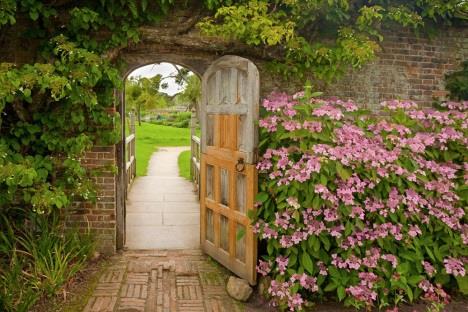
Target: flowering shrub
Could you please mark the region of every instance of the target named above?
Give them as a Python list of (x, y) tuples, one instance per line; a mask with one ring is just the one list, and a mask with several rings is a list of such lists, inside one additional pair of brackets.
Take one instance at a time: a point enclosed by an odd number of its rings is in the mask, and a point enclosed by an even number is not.
[(393, 100), (382, 103), (384, 113), (377, 116), (359, 109), (355, 103), (336, 99), (322, 100), (307, 92), (294, 95), (274, 94), (264, 100), (265, 116), (260, 122), (263, 155), (258, 165), (261, 176), (260, 191), (258, 195), (258, 217), (255, 228), (261, 239), (266, 240), (267, 253), (258, 264), (258, 273), (273, 277), (268, 291), (274, 304), (283, 309), (298, 310), (325, 296), (335, 298), (357, 308), (392, 308), (400, 303), (423, 299), (441, 307), (450, 300), (449, 290), (468, 291), (468, 277), (466, 273), (468, 262), (468, 228), (466, 213), (468, 201), (467, 102), (442, 104), (438, 109), (430, 108), (418, 109), (414, 102)]

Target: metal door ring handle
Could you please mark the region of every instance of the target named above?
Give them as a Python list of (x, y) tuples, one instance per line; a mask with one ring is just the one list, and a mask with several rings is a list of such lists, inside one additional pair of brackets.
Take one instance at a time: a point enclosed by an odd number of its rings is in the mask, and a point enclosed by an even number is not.
[(237, 162), (235, 167), (237, 172), (243, 172), (245, 169), (245, 163), (243, 158), (239, 158), (237, 161)]

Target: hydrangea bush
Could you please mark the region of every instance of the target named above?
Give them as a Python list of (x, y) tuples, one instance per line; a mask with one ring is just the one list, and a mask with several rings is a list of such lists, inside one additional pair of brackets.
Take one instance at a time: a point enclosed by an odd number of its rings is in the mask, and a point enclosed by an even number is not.
[(257, 271), (272, 278), (268, 291), (273, 304), (292, 311), (297, 311), (325, 298), (333, 298), (353, 307), (368, 309), (374, 307), (396, 311), (398, 304), (423, 299), (440, 308), (448, 302), (453, 291), (468, 292), (468, 278), (466, 271), (468, 264), (468, 227), (466, 214), (468, 203), (467, 102), (446, 102), (435, 108), (419, 108), (414, 102), (394, 100), (382, 103), (382, 114), (372, 114), (361, 109), (353, 102), (333, 98), (325, 100), (306, 90), (293, 96), (277, 93), (264, 100), (265, 117), (259, 121), (263, 140), (261, 144), (263, 155), (258, 165), (261, 180), (258, 198), (258, 213), (254, 229), (265, 242), (267, 252), (258, 263)]

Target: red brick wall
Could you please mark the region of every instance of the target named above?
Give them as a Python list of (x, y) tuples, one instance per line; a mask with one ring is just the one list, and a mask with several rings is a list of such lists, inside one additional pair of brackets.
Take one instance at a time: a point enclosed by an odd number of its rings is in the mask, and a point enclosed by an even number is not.
[(105, 170), (94, 179), (98, 189), (97, 198), (96, 203), (84, 202), (75, 202), (72, 208), (72, 214), (68, 218), (68, 222), (81, 228), (84, 230), (89, 229), (95, 234), (98, 250), (103, 253), (110, 254), (114, 253), (116, 249), (116, 201), (117, 196), (116, 191), (116, 174), (108, 167), (116, 165), (116, 150), (115, 146), (97, 146), (87, 153), (81, 162), (88, 168), (98, 169), (102, 168)]
[(382, 45), (382, 51), (378, 54), (378, 58), (360, 70), (352, 70), (339, 81), (328, 88), (327, 94), (334, 95), (344, 98), (351, 98), (370, 108), (376, 108), (381, 101), (395, 98), (410, 99), (420, 103), (429, 103), (435, 98), (444, 98), (447, 93), (444, 87), (444, 78), (445, 74), (457, 69), (463, 60), (468, 60), (468, 28), (452, 29), (441, 30), (432, 38), (425, 36), (418, 37), (414, 33), (407, 31), (397, 31), (385, 33)]

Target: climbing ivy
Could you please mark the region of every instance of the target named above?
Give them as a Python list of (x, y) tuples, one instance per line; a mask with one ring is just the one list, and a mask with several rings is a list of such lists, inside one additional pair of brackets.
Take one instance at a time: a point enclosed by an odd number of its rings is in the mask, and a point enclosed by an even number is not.
[(43, 63), (29, 64), (19, 67), (9, 64), (1, 64), (0, 69), (0, 112), (2, 110), (0, 148), (0, 207), (5, 209), (30, 207), (34, 212), (47, 213), (56, 208), (66, 207), (75, 196), (81, 196), (87, 199), (93, 195), (89, 174), (80, 164), (80, 156), (94, 144), (113, 144), (118, 136), (113, 127), (115, 116), (107, 109), (113, 105), (112, 87), (120, 85), (119, 73), (107, 62), (97, 55), (76, 46), (61, 36), (51, 40), (53, 63)]
[(28, 29), (20, 35), (21, 40), (39, 48), (31, 60), (35, 63), (19, 65), (11, 63), (0, 63), (0, 214), (18, 217), (18, 210), (26, 215), (30, 212), (47, 214), (67, 206), (76, 199), (92, 200), (96, 195), (91, 177), (102, 169), (109, 170), (113, 168), (101, 168), (91, 171), (84, 168), (82, 162), (83, 154), (95, 144), (107, 145), (116, 143), (120, 135), (114, 126), (119, 123), (119, 116), (114, 111), (114, 90), (122, 85), (117, 64), (111, 63), (105, 56), (110, 49), (124, 47), (139, 40), (137, 28), (142, 24), (156, 22), (165, 14), (172, 4), (172, 0), (148, 1), (130, 1), (110, 0), (74, 2), (70, 1), (0, 0), (0, 30), (5, 34), (9, 31), (15, 31), (14, 25), (20, 20)]
[(316, 78), (327, 81), (337, 78), (350, 67), (358, 68), (374, 58), (379, 49), (379, 42), (383, 40), (383, 29), (388, 26), (398, 25), (419, 31), (423, 28), (433, 25), (450, 24), (468, 18), (468, 1), (453, 0), (439, 1), (422, 0), (404, 1), (394, 0), (358, 1), (336, 0), (269, 0), (223, 1), (211, 0), (210, 4), (218, 10), (199, 24), (200, 29), (206, 34), (242, 41), (254, 46), (266, 46), (270, 50), (279, 52), (273, 68), (278, 72), (285, 75), (292, 75), (300, 78), (306, 74), (313, 72)]

